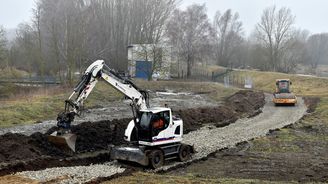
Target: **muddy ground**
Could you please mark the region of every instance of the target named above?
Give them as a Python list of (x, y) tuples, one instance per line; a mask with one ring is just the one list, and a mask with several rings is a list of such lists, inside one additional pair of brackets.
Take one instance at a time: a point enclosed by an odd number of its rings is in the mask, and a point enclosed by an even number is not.
[[(47, 141), (47, 135), (55, 129), (53, 128), (44, 134), (37, 132), (30, 136), (8, 133), (4, 135), (0, 136), (0, 174), (2, 175), (17, 171), (29, 169), (30, 170), (35, 170), (47, 167), (47, 162), (50, 167), (59, 166), (72, 165), (76, 164), (79, 165), (79, 159), (70, 159), (71, 161), (58, 162), (58, 159), (71, 158), (71, 157)], [(228, 98), (220, 105), (216, 107), (212, 107), (191, 109), (179, 110), (174, 113), (184, 119), (184, 130), (186, 134), (207, 124), (213, 124), (218, 127), (222, 127), (234, 122), (239, 118), (247, 116), (253, 116), (259, 113), (261, 108), (265, 102), (263, 93), (248, 91), (240, 91)], [(77, 134), (78, 138), (76, 144), (78, 153), (92, 152), (102, 150), (106, 150), (111, 145), (120, 145), (124, 143), (123, 139), (124, 131), (130, 119), (116, 119), (111, 121), (85, 122), (72, 127), (73, 133)], [(98, 162), (106, 161), (101, 157)], [(81, 163), (87, 164), (91, 161)], [(93, 160), (97, 163), (97, 158)], [(56, 160), (58, 163), (56, 166)], [(108, 155), (106, 158), (109, 159)]]
[[(164, 106), (166, 103), (172, 110), (176, 111), (180, 109), (184, 109), (204, 107), (213, 107), (218, 105), (218, 102), (213, 100), (209, 98), (207, 94), (194, 93), (188, 92), (179, 92), (167, 89), (167, 90), (156, 91), (150, 92), (150, 103), (152, 107), (157, 107)], [(93, 107), (88, 109), (83, 110), (81, 116), (77, 116), (72, 124), (77, 125), (84, 122), (96, 122), (106, 120), (112, 120), (116, 119), (129, 118), (133, 117), (133, 115), (130, 106), (130, 100), (121, 99), (109, 103), (107, 102), (101, 102)], [(25, 125), (6, 128), (0, 129), (0, 135), (8, 133), (20, 133), (26, 135), (31, 135), (36, 132), (44, 133), (48, 131), (47, 130), (56, 125), (56, 120), (48, 120), (41, 122), (41, 121), (31, 125)]]
[[(313, 114), (308, 114), (297, 123), (284, 128), (280, 130), (271, 131), (265, 138), (259, 138), (252, 141), (242, 143), (235, 147), (218, 152), (210, 157), (205, 161), (195, 163), (185, 168), (179, 169), (169, 173), (172, 175), (195, 175), (200, 177), (213, 178), (228, 178), (255, 179), (275, 181), (317, 182), (328, 182), (328, 141), (327, 143), (328, 128), (327, 124)], [(314, 112), (319, 99), (317, 98), (305, 98), (305, 102), (308, 106), (308, 113)], [(309, 121), (314, 122), (309, 124)]]

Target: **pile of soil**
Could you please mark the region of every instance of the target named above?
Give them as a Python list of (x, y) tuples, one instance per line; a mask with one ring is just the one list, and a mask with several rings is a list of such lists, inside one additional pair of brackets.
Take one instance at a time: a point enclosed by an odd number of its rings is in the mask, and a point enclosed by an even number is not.
[(207, 124), (211, 124), (217, 127), (221, 127), (226, 126), (233, 122), (234, 122), (238, 119), (238, 115), (231, 107), (225, 106), (219, 106), (217, 107), (201, 108), (195, 109), (191, 109), (179, 110), (179, 111), (175, 113), (182, 118), (180, 119), (183, 119), (183, 130), (184, 134), (186, 134), (192, 131), (194, 131), (198, 129)]
[(248, 90), (243, 90), (245, 91), (240, 91), (236, 93), (230, 97), (226, 99), (226, 106), (233, 108), (234, 111), (240, 115), (246, 115), (249, 117), (251, 117), (261, 113), (261, 108), (264, 106), (265, 102), (265, 96), (263, 93), (250, 91)]
[(307, 112), (310, 113), (314, 112), (317, 106), (320, 101), (320, 98), (318, 97), (304, 97), (304, 102), (307, 106), (308, 108)]
[[(223, 104), (217, 107), (213, 107), (181, 110), (173, 113), (180, 116), (184, 121), (184, 134), (198, 129), (206, 124), (212, 124), (218, 127), (222, 127), (234, 122), (240, 117), (253, 115), (256, 112), (263, 106), (265, 102), (263, 93), (248, 91), (240, 91), (225, 100)], [(106, 149), (111, 145), (121, 145), (125, 143), (123, 139), (125, 129), (131, 119), (116, 119), (111, 121), (85, 122), (75, 126), (72, 126), (72, 132), (77, 135), (76, 149), (78, 153), (83, 152), (89, 152)], [(55, 127), (50, 129), (46, 134), (36, 133), (30, 136), (26, 136), (18, 134), (7, 134), (0, 136), (0, 163), (16, 160), (20, 160), (37, 158), (43, 155), (55, 157), (64, 157), (68, 156), (64, 152), (47, 141), (47, 136), (56, 129)]]
[(123, 140), (125, 130), (131, 120), (128, 118), (118, 120), (115, 119), (111, 121), (101, 121), (93, 123), (89, 122), (86, 122), (73, 127), (72, 130), (77, 136), (76, 147), (77, 152), (93, 151), (98, 150), (107, 149), (110, 144), (117, 145), (121, 145), (125, 143), (124, 138)]
[(7, 133), (7, 134), (0, 136), (0, 161), (2, 162), (16, 160), (29, 159), (33, 159), (38, 157), (42, 155), (42, 154), (39, 148), (33, 144), (33, 138), (31, 137), (19, 134)]

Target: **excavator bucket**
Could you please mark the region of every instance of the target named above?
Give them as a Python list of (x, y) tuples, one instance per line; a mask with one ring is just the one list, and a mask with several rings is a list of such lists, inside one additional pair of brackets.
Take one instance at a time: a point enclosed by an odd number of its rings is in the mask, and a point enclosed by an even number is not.
[(145, 153), (144, 151), (137, 147), (112, 147), (110, 155), (111, 155), (111, 159), (115, 160), (119, 160), (133, 162), (138, 163), (144, 166), (148, 166), (149, 163), (148, 158)]
[(55, 132), (48, 136), (48, 141), (52, 143), (58, 147), (59, 148), (65, 151), (70, 152), (72, 151), (75, 152), (75, 146), (77, 137), (76, 135), (71, 133), (67, 133), (62, 135), (57, 135), (57, 132)]

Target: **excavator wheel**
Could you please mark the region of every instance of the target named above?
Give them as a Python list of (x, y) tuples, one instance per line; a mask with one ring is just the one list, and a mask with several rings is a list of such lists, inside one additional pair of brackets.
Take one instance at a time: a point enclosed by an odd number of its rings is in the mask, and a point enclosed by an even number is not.
[(158, 168), (162, 166), (163, 166), (164, 162), (164, 155), (162, 151), (157, 149), (153, 150), (152, 150), (149, 155), (149, 166), (154, 169)]
[(182, 144), (179, 150), (178, 157), (181, 162), (183, 162), (189, 160), (191, 157), (191, 153), (190, 146), (183, 144)]

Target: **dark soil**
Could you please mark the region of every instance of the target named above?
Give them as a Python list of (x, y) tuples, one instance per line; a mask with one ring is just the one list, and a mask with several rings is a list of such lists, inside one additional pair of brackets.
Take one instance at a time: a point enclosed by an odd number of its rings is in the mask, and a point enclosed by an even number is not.
[[(234, 122), (241, 117), (254, 115), (254, 113), (258, 113), (259, 109), (265, 104), (264, 96), (262, 93), (250, 91), (240, 91), (225, 100), (223, 104), (217, 107), (190, 109), (180, 110), (173, 113), (180, 116), (184, 121), (184, 133), (196, 130), (206, 124), (212, 124), (218, 127), (226, 126)], [(18, 134), (7, 134), (0, 136), (0, 163), (6, 163), (38, 159), (42, 157), (49, 157), (53, 159), (61, 159), (70, 157), (70, 156), (47, 141), (47, 136), (57, 128), (53, 127), (46, 134), (36, 133), (30, 136), (26, 136)], [(131, 119), (122, 119), (118, 120), (93, 122), (86, 122), (72, 127), (72, 132), (77, 135), (76, 149), (78, 153), (87, 152), (91, 152), (108, 149), (110, 145), (120, 145), (125, 143), (123, 139), (124, 132), (130, 120)]]
[[(327, 139), (328, 131), (328, 127), (327, 123), (322, 121), (315, 113), (306, 116), (299, 122), (283, 129), (283, 131), (279, 130), (272, 131), (264, 138), (262, 138), (240, 144), (233, 148), (222, 150), (206, 160), (190, 165), (185, 168), (176, 170), (168, 174), (179, 175), (183, 175), (190, 174), (202, 177), (221, 178), (259, 179), (259, 180), (282, 181), (311, 182), (328, 182), (328, 144)], [(309, 112), (314, 112), (319, 100), (318, 98), (305, 98), (305, 101), (309, 108)]]
[(0, 145), (1, 143), (0, 150), (0, 159), (2, 162), (7, 161), (25, 159), (31, 159), (39, 157), (39, 156), (43, 154), (41, 153), (40, 149), (33, 144), (33, 138), (26, 136), (18, 134), (16, 134), (8, 133), (0, 137)]
[(316, 97), (304, 97), (304, 102), (307, 106), (308, 108), (307, 112), (310, 113), (314, 112), (316, 108), (318, 103), (320, 102), (320, 98)]

